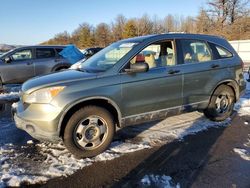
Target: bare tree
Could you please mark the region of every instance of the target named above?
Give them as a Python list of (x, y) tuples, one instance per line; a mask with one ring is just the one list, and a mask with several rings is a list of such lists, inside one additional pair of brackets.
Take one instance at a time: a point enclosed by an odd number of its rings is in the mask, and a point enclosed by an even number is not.
[(115, 20), (111, 25), (113, 26), (111, 26), (112, 30), (111, 28), (112, 32), (112, 41), (122, 40), (121, 39), (123, 38), (122, 34), (124, 31), (124, 27), (126, 23), (127, 19), (122, 15), (118, 15)]
[(250, 33), (250, 17), (249, 0), (208, 0), (206, 7), (201, 8), (197, 17), (183, 16), (168, 14), (164, 19), (160, 19), (155, 15), (152, 19), (146, 14), (141, 17), (127, 20), (127, 18), (122, 15), (118, 15), (111, 24), (101, 23), (94, 27), (87, 23), (86, 22), (82, 24), (70, 34), (66, 31), (57, 34), (51, 39), (42, 44), (64, 44), (73, 43), (80, 48), (84, 48), (97, 45), (102, 47), (106, 46), (112, 42), (125, 38), (150, 34), (159, 33), (175, 32), (182, 31), (190, 33), (200, 33), (220, 35), (225, 37), (230, 40), (245, 39), (249, 39)]
[(110, 28), (108, 24), (104, 23), (99, 23), (101, 24), (98, 24), (95, 30), (95, 44), (98, 46), (102, 47), (106, 47), (110, 42), (111, 41), (110, 36)]
[(147, 35), (152, 33), (153, 27), (153, 23), (147, 14), (146, 14), (141, 17), (142, 18), (137, 19), (137, 35), (141, 36), (142, 35)]
[(210, 31), (211, 22), (209, 16), (205, 10), (203, 9), (202, 8), (199, 12), (198, 16), (196, 18), (196, 31), (194, 32), (199, 33), (209, 33)]

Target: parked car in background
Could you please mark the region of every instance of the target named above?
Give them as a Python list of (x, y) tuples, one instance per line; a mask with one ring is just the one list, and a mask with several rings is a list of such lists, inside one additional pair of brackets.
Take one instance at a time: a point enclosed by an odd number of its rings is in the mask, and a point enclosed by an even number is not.
[(82, 52), (85, 57), (72, 65), (70, 68), (71, 69), (79, 69), (82, 63), (92, 56), (104, 48), (97, 47), (93, 47), (95, 48), (87, 48), (83, 50), (82, 51)]
[(214, 121), (222, 121), (226, 119), (232, 114), (235, 103), (244, 92), (246, 87), (243, 74), (243, 64), (241, 59), (229, 43), (223, 38), (209, 35), (187, 34), (163, 34), (161, 35), (152, 35), (122, 40), (112, 44), (87, 60), (82, 64), (80, 69), (64, 71), (35, 78), (24, 83), (21, 92), (21, 100), (13, 106), (14, 119), (17, 127), (24, 130), (37, 139), (53, 141), (62, 139), (68, 150), (78, 157), (91, 157), (103, 152), (110, 144), (114, 136), (116, 128), (165, 118), (170, 115), (197, 110), (203, 112), (206, 117)]
[(52, 72), (55, 72), (60, 70), (69, 68), (73, 64), (71, 64), (65, 59), (59, 55), (59, 52), (63, 50), (64, 46), (26, 46), (24, 47), (16, 48), (4, 54), (0, 58), (0, 84), (17, 84), (22, 83), (30, 78), (40, 75)]
[(82, 49), (82, 53), (87, 57), (85, 58), (88, 58), (92, 56), (104, 48), (98, 47), (93, 47), (91, 48), (87, 48), (83, 50)]

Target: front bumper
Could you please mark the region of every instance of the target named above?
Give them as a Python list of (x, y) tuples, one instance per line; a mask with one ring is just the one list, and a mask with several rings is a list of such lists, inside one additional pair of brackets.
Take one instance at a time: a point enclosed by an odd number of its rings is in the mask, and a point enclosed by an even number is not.
[(18, 103), (14, 103), (12, 106), (12, 114), (17, 128), (21, 129), (25, 131), (29, 134), (36, 139), (43, 141), (49, 141), (56, 142), (61, 140), (59, 136), (58, 124), (60, 115), (60, 110), (53, 106), (48, 104), (31, 104), (27, 107), (25, 107), (23, 103), (20, 101)]

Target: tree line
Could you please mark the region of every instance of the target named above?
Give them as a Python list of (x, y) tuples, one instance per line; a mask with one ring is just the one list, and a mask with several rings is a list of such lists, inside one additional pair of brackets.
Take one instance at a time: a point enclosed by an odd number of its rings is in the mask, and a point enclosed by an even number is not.
[(201, 8), (198, 15), (195, 17), (189, 16), (185, 17), (183, 16), (174, 16), (170, 14), (163, 18), (159, 18), (156, 16), (151, 17), (146, 14), (139, 18), (133, 18), (127, 19), (124, 15), (119, 15), (109, 24), (105, 23), (101, 23), (96, 26), (94, 26), (86, 22), (79, 25), (71, 34), (66, 31), (57, 34), (51, 39), (41, 44), (49, 44), (53, 45), (58, 44), (64, 45), (69, 44), (74, 44), (80, 49), (97, 46), (104, 47), (115, 41), (127, 38), (151, 34), (156, 34), (172, 32), (198, 33), (203, 34), (210, 34), (222, 36), (230, 40), (250, 39), (250, 17), (249, 0), (209, 0), (206, 5), (206, 7)]

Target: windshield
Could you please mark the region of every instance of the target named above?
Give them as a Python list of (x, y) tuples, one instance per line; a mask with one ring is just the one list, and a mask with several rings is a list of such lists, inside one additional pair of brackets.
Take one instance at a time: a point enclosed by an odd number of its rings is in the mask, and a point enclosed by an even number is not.
[(0, 58), (1, 58), (7, 54), (15, 50), (13, 49), (11, 50), (10, 50), (1, 54), (0, 53)]
[(109, 69), (114, 66), (117, 62), (129, 52), (137, 43), (129, 42), (118, 42), (112, 44), (99, 52), (98, 53), (87, 60), (81, 65), (81, 70), (85, 71), (96, 72), (103, 72)]

